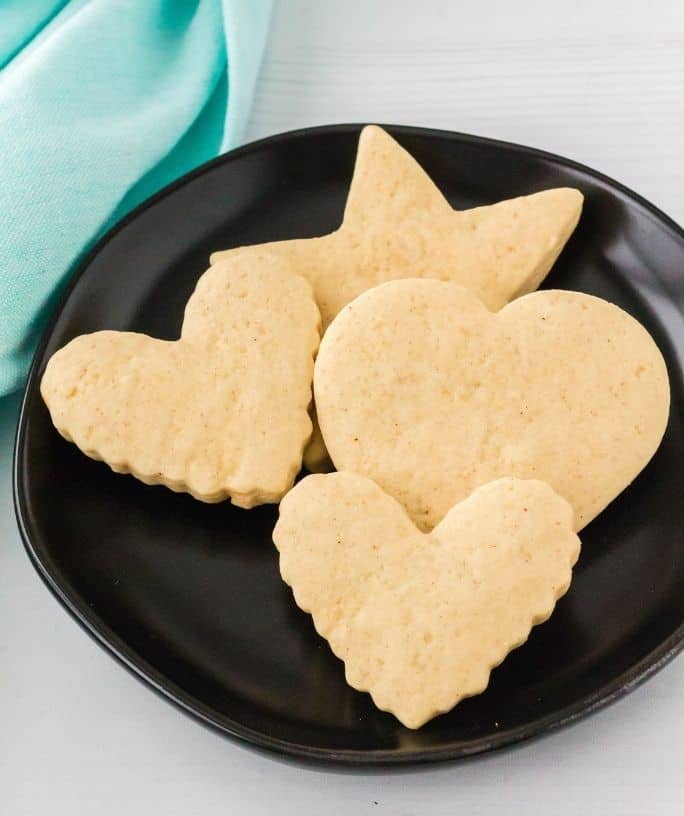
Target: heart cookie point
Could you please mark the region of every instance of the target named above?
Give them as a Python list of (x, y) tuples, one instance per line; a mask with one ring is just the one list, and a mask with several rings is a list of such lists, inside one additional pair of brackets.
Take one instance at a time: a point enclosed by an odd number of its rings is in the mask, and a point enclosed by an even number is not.
[(215, 502), (229, 498), (241, 508), (278, 500), (290, 487), (301, 465), (302, 450), (312, 430), (308, 414), (314, 353), (318, 345), (319, 316), (307, 281), (290, 273), (286, 260), (264, 254), (253, 267), (253, 259), (236, 258), (204, 273), (187, 305), (179, 341), (161, 341), (138, 333), (105, 331), (77, 337), (51, 357), (41, 383), (41, 392), (57, 430), (89, 456), (107, 462), (116, 472), (131, 473), (147, 484), (163, 484), (176, 491), (186, 491), (202, 501)]
[(588, 523), (634, 479), (656, 451), (666, 427), (669, 409), (669, 385), (663, 357), (644, 328), (621, 309), (598, 298), (576, 292), (544, 291), (522, 296), (496, 314), (487, 311), (472, 294), (453, 284), (419, 279), (389, 282), (362, 295), (338, 316), (324, 337), (315, 365), (314, 386), (319, 423), (336, 469), (357, 472), (372, 478), (405, 506), (416, 523), (425, 531), (435, 526), (453, 504), (469, 495), (477, 486), (503, 476), (544, 479), (573, 505), (579, 530)]
[(297, 604), (312, 615), (317, 632), (328, 640), (333, 652), (344, 661), (347, 682), (359, 691), (368, 691), (379, 708), (393, 713), (408, 728), (418, 728), (433, 717), (486, 688), (491, 669), (526, 640), (533, 625), (546, 620), (571, 581), (571, 571), (579, 553), (579, 540), (572, 530), (572, 509), (548, 485), (534, 480), (504, 479), (485, 485), (452, 509), (430, 535), (419, 532), (401, 506), (370, 480), (350, 472), (307, 477), (284, 498), (274, 533), (283, 578), (292, 588)]

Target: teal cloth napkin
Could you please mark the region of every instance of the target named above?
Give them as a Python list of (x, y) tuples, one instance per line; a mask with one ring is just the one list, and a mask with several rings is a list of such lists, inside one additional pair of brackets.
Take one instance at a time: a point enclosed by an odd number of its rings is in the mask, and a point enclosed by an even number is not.
[(247, 116), (270, 16), (272, 0), (0, 0), (0, 396), (22, 385), (41, 327), (52, 309), (59, 290), (80, 257), (102, 232), (138, 203), (183, 172), (238, 143)]

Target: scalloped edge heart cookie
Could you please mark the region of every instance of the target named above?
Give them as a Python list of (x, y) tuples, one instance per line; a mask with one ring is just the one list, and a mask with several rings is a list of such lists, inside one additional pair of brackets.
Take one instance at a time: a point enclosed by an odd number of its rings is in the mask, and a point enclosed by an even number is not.
[(288, 262), (264, 253), (257, 256), (237, 257), (202, 274), (186, 307), (180, 340), (168, 342), (133, 332), (102, 331), (77, 337), (51, 357), (41, 381), (41, 393), (57, 430), (92, 459), (103, 460), (116, 472), (130, 473), (147, 484), (161, 484), (209, 503), (229, 498), (242, 508), (278, 501), (287, 492), (300, 468), (303, 450), (313, 430), (309, 414), (313, 360), (319, 341), (320, 318), (308, 281), (291, 273)]
[(311, 614), (317, 632), (328, 641), (334, 654), (344, 662), (347, 683), (359, 691), (368, 691), (377, 707), (394, 714), (406, 727), (416, 729), (440, 713), (448, 711), (462, 699), (482, 692), (488, 684), (491, 670), (528, 638), (531, 628), (549, 618), (558, 599), (568, 590), (581, 545), (573, 530), (573, 509), (546, 484), (535, 480), (502, 479), (483, 486), (451, 510), (429, 535), (418, 530), (399, 503), (366, 477), (346, 472), (305, 477), (282, 501), (273, 539), (280, 554), (281, 576), (291, 586), (297, 606)]

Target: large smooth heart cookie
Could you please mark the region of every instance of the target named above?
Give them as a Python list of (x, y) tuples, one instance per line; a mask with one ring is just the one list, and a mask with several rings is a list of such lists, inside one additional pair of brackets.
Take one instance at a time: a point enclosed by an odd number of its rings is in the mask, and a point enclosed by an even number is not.
[(313, 430), (309, 416), (313, 359), (319, 343), (319, 316), (308, 282), (292, 274), (285, 260), (266, 255), (237, 259), (204, 273), (186, 307), (180, 340), (164, 341), (136, 333), (105, 331), (77, 337), (50, 358), (40, 388), (56, 428), (90, 457), (107, 462), (114, 471), (130, 473), (148, 484), (162, 484), (210, 503), (230, 497), (235, 504), (245, 508), (278, 500), (289, 489), (301, 465), (302, 451)]
[(399, 504), (370, 480), (352, 473), (308, 476), (283, 499), (274, 533), (282, 577), (292, 588), (297, 605), (311, 613), (317, 632), (329, 641), (332, 651), (344, 662), (347, 682), (359, 691), (368, 691), (379, 708), (393, 713), (406, 727), (417, 728), (438, 714), (449, 710), (461, 699), (484, 691), (491, 671), (513, 649), (525, 642), (533, 625), (548, 619), (558, 598), (567, 591), (581, 544), (572, 529), (573, 509), (543, 482), (504, 479), (485, 485), (454, 507), (430, 534), (420, 533)]
[(290, 259), (294, 271), (310, 280), (325, 328), (341, 309), (362, 292), (388, 280), (410, 277), (438, 278), (462, 284), (473, 290), (490, 308), (497, 309), (519, 294), (536, 289), (551, 268), (579, 220), (583, 198), (578, 190), (567, 188), (553, 189), (465, 211), (454, 211), (434, 183), (410, 154), (378, 126), (367, 126), (362, 130), (354, 172), (342, 225), (336, 232), (319, 238), (292, 240), (216, 252), (210, 259), (216, 264), (239, 253), (260, 252), (264, 249)]
[(422, 530), (434, 527), (448, 510), (480, 485), (503, 476), (543, 479), (574, 506), (578, 531), (590, 521), (635, 478), (656, 451), (667, 425), (670, 389), (664, 360), (651, 337), (637, 321), (613, 304), (582, 293), (544, 290), (517, 299), (495, 314), (488, 311), (471, 292), (452, 284), (427, 280), (392, 281), (362, 295), (340, 313), (324, 337), (315, 365), (314, 386), (318, 418), (327, 448), (337, 469), (361, 473), (371, 478), (402, 503)]

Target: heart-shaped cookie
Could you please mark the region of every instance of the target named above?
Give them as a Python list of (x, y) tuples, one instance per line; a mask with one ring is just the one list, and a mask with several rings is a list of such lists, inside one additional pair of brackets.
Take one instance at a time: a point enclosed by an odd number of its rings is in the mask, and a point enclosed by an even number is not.
[(535, 480), (502, 479), (483, 486), (453, 508), (430, 534), (420, 533), (400, 505), (369, 479), (352, 473), (307, 476), (283, 499), (274, 533), (282, 577), (292, 588), (297, 605), (312, 615), (317, 632), (329, 641), (332, 651), (344, 661), (347, 682), (357, 690), (368, 691), (379, 708), (393, 713), (406, 727), (417, 728), (438, 714), (449, 710), (461, 699), (484, 691), (491, 671), (513, 649), (525, 642), (533, 625), (546, 620), (570, 584), (572, 568), (579, 554), (579, 541), (572, 529), (573, 509), (546, 484)]
[(319, 316), (308, 281), (292, 274), (285, 259), (265, 255), (233, 259), (229, 264), (211, 268), (200, 279), (187, 305), (180, 340), (164, 341), (129, 332), (104, 331), (75, 338), (49, 360), (40, 389), (57, 430), (90, 457), (107, 462), (115, 471), (131, 473), (148, 484), (162, 483), (176, 491), (185, 491), (208, 503), (228, 498), (245, 509), (266, 502), (277, 502), (290, 487), (301, 465), (302, 452), (313, 428), (308, 414), (314, 356), (319, 342)]
[(564, 291), (541, 291), (518, 298), (497, 313), (490, 313), (472, 293), (453, 284), (430, 280), (406, 280), (387, 283), (362, 295), (341, 312), (325, 334), (315, 365), (314, 386), (318, 418), (326, 445), (337, 469), (365, 474), (401, 502), (421, 529), (432, 529), (452, 506), (482, 484), (503, 476), (543, 479), (574, 506), (579, 531), (634, 479), (656, 450), (668, 423), (669, 387), (664, 361), (652, 338), (638, 322), (616, 306), (586, 294)]

